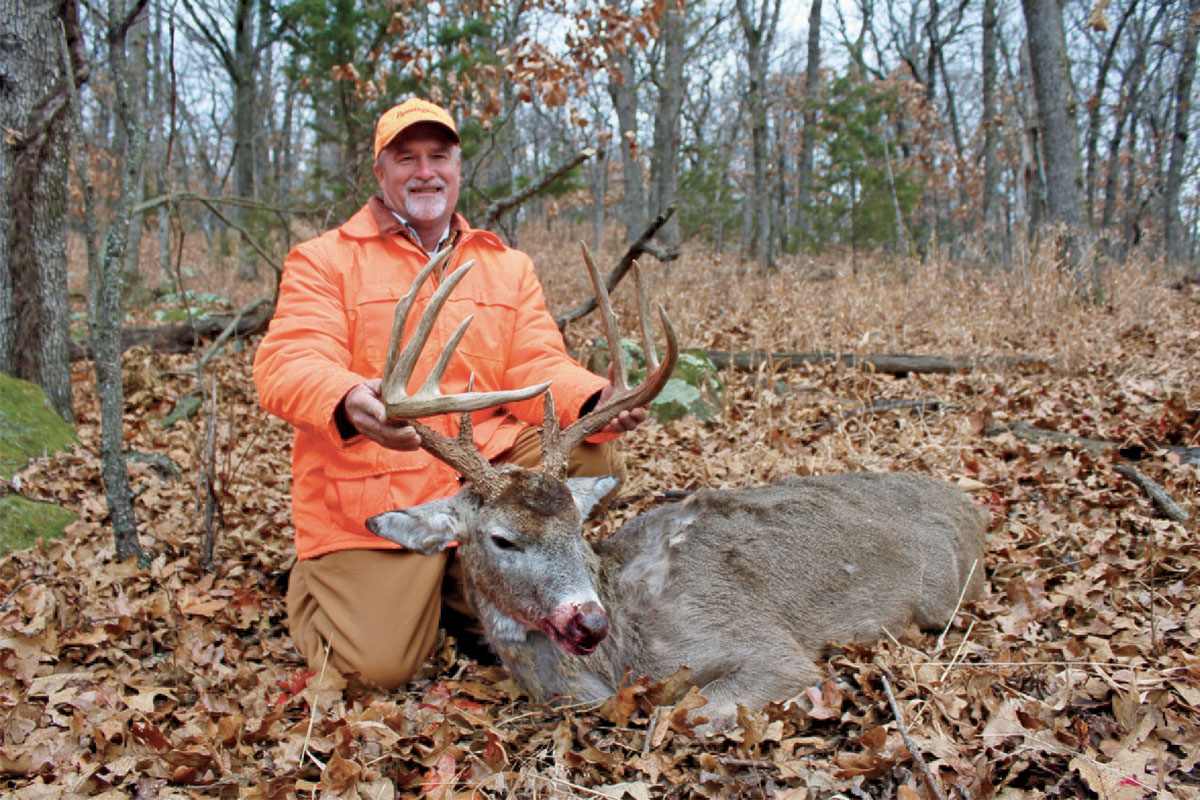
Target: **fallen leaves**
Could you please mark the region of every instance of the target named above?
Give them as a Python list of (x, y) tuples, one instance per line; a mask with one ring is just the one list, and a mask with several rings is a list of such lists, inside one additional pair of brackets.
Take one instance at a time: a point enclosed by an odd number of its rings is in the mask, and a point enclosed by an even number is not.
[[(204, 420), (184, 420), (167, 429), (151, 419), (192, 390), (185, 357), (138, 353), (133, 364), (141, 392), (127, 413), (132, 448), (169, 455), (185, 477), (176, 481), (142, 464), (131, 465), (144, 544), (155, 554), (149, 569), (114, 561), (90, 423), (81, 424), (82, 449), (21, 472), (22, 491), (76, 508), (82, 516), (65, 539), (0, 559), (0, 787), (12, 797), (543, 797), (733, 797), (928, 796), (879, 683), (886, 668), (907, 728), (947, 796), (1195, 797), (1200, 791), (1200, 573), (1194, 535), (1200, 470), (1163, 446), (1200, 446), (1200, 335), (1189, 303), (1132, 271), (1108, 308), (1079, 307), (1056, 293), (1053, 275), (1030, 287), (922, 272), (905, 285), (881, 271), (807, 287), (788, 273), (761, 281), (732, 276), (732, 268), (706, 261), (689, 279), (689, 299), (666, 298), (676, 325), (690, 344), (730, 349), (849, 350), (865, 341), (878, 350), (1053, 355), (1056, 366), (895, 378), (828, 362), (776, 373), (727, 374), (729, 405), (713, 425), (690, 419), (645, 427), (624, 442), (633, 469), (624, 494), (767, 482), (788, 475), (863, 469), (913, 469), (953, 479), (993, 513), (985, 595), (944, 632), (907, 631), (877, 644), (833, 645), (826, 679), (788, 702), (739, 715), (739, 728), (705, 739), (694, 734), (704, 703), (685, 671), (657, 683), (632, 675), (617, 696), (597, 705), (546, 708), (523, 699), (502, 670), (459, 659), (449, 644), (407, 690), (382, 693), (310, 672), (286, 637), (283, 578), (293, 559), (288, 505), (290, 432), (256, 408), (247, 351), (211, 362), (222, 386), (217, 473), (225, 523), (215, 572), (200, 571), (196, 483)], [(1190, 524), (1171, 522), (1112, 468), (1136, 445), (1140, 467), (1192, 514)], [(986, 431), (1020, 421), (1122, 445), (1121, 451), (1086, 452), (1066, 442), (1032, 441)], [(574, 263), (554, 272), (555, 254), (540, 255), (554, 307), (581, 296)], [(658, 500), (647, 495), (599, 524), (599, 537)], [(88, 382), (75, 386), (82, 419), (97, 419)], [(596, 331), (588, 319), (567, 332), (578, 343)], [(848, 415), (908, 398), (938, 400)]]

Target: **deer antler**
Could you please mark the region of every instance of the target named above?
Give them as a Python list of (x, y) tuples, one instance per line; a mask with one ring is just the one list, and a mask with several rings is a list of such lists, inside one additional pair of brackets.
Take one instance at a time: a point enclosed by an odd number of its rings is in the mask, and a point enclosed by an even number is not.
[(605, 404), (593, 410), (560, 432), (551, 391), (546, 393), (543, 427), (543, 471), (565, 479), (570, 454), (579, 444), (603, 428), (623, 411), (646, 405), (656, 397), (666, 384), (675, 368), (679, 352), (676, 334), (663, 306), (659, 304), (659, 315), (666, 339), (666, 354), (660, 363), (649, 330), (647, 300), (637, 263), (632, 264), (637, 291), (640, 323), (643, 337), (643, 348), (647, 364), (647, 377), (640, 385), (631, 388), (628, 384), (628, 375), (616, 320), (604, 282), (586, 245), (582, 245), (583, 256), (593, 284), (614, 366), (614, 391)]
[[(499, 472), (482, 455), (474, 444), (469, 412), (525, 400), (546, 391), (550, 382), (515, 390), (486, 392), (473, 392), (470, 384), (466, 393), (442, 395), (439, 386), (450, 359), (474, 316), (469, 316), (462, 321), (441, 352), (429, 376), (419, 389), (410, 395), (406, 389), (420, 354), (428, 340), (437, 317), (449, 295), (474, 264), (473, 260), (465, 263), (445, 278), (430, 300), (411, 339), (401, 348), (401, 342), (406, 321), (420, 288), (435, 268), (444, 262), (451, 250), (447, 248), (432, 256), (414, 280), (409, 290), (397, 304), (383, 376), (382, 393), (388, 419), (407, 419), (421, 437), (423, 448), (455, 469), (473, 484), (486, 499), (495, 499), (502, 487), (498, 481)], [(451, 439), (418, 422), (415, 418), (463, 411), (458, 437)]]

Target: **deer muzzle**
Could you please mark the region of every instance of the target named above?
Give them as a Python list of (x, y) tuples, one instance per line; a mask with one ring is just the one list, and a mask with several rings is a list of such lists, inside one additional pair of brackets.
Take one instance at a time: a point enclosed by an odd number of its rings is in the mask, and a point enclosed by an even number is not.
[(587, 655), (593, 652), (606, 637), (609, 629), (608, 616), (598, 601), (589, 600), (582, 603), (560, 606), (550, 619), (545, 622), (546, 633), (563, 649), (575, 655)]

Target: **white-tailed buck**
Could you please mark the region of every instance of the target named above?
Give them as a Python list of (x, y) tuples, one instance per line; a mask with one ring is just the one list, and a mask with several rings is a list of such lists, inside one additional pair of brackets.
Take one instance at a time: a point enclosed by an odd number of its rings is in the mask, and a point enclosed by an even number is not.
[[(560, 432), (550, 392), (546, 392), (542, 471), (489, 464), (474, 446), (468, 413), (455, 440), (439, 435), (414, 418), (431, 414), (474, 410), (536, 395), (547, 385), (506, 393), (438, 394), (441, 373), (469, 319), (444, 349), (438, 368), (412, 397), (405, 393), (414, 362), (446, 297), (469, 264), (446, 278), (403, 352), (399, 339), (416, 291), (438, 260), (436, 255), (398, 306), (383, 392), (391, 418), (412, 420), (426, 449), (469, 481), (456, 496), (372, 517), (366, 524), (375, 534), (427, 555), (458, 542), (468, 596), (507, 671), (535, 698), (602, 699), (643, 674), (661, 678), (686, 665), (708, 703), (695, 714), (710, 718), (705, 733), (734, 723), (738, 703), (751, 709), (791, 697), (820, 679), (816, 661), (829, 641), (873, 640), (914, 623), (930, 629), (947, 625), (961, 601), (978, 595), (983, 579), (984, 525), (982, 512), (957, 488), (931, 477), (905, 473), (858, 473), (795, 478), (764, 487), (699, 492), (684, 501), (645, 512), (594, 548), (582, 538), (582, 524), (595, 504), (615, 487), (616, 478), (565, 478), (570, 451), (626, 409), (648, 404), (669, 379), (678, 355), (677, 339), (664, 310), (659, 311), (668, 347), (659, 363), (648, 330), (644, 291), (637, 287), (649, 376), (642, 385), (628, 388), (625, 365), (617, 358), (612, 399)], [(622, 353), (614, 318), (600, 275), (584, 249), (612, 353)]]

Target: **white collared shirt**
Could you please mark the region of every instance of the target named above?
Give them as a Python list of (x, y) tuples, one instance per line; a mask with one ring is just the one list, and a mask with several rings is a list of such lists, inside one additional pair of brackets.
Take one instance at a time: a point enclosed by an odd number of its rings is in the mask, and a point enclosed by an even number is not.
[[(409, 222), (395, 211), (389, 208), (389, 210), (395, 217), (412, 235), (415, 241), (424, 249), (424, 246), (420, 236)], [(448, 223), (440, 237), (437, 246), (430, 252), (435, 253), (440, 252), (450, 237), (450, 224)]]

